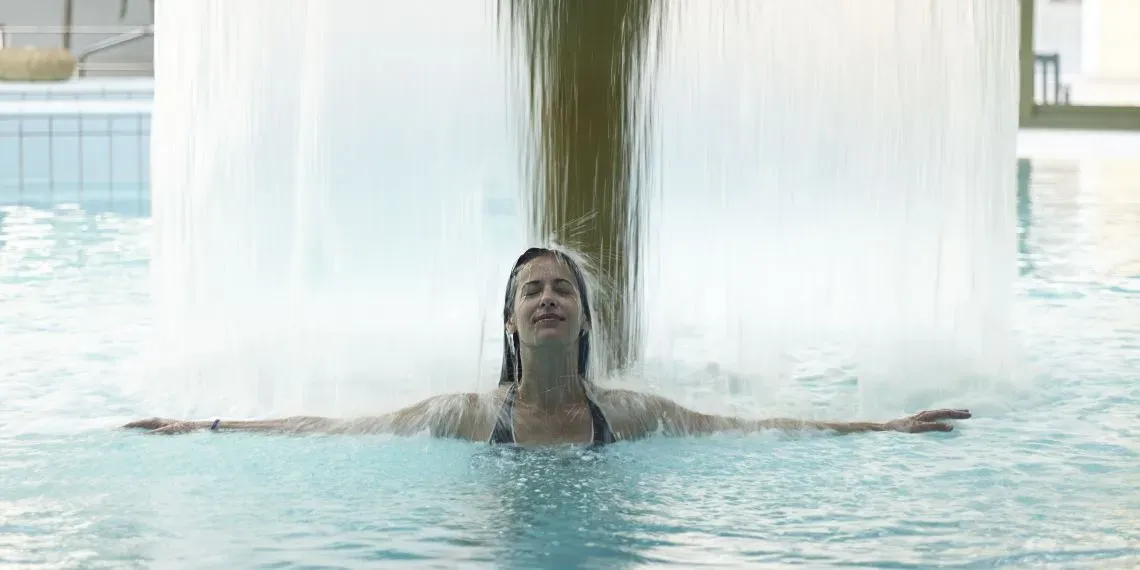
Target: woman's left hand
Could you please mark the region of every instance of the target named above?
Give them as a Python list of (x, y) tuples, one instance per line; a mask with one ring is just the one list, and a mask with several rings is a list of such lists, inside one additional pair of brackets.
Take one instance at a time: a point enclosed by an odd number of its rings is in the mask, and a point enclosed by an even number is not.
[(941, 421), (946, 420), (952, 420), (967, 419), (973, 416), (967, 409), (940, 409), (924, 411), (902, 418), (890, 421), (885, 424), (888, 431), (896, 431), (910, 433), (921, 433), (935, 431), (952, 431), (954, 426)]

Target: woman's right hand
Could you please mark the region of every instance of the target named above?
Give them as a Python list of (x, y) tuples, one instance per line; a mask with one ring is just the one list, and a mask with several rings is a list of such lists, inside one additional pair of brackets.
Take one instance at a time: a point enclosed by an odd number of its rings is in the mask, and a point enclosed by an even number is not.
[(155, 417), (126, 423), (123, 427), (130, 429), (142, 429), (147, 430), (151, 433), (162, 434), (176, 434), (185, 433), (206, 428), (203, 422), (185, 421), (166, 418), (159, 418)]
[(942, 422), (946, 420), (958, 420), (971, 418), (972, 414), (967, 409), (941, 409), (924, 411), (913, 415), (883, 423), (886, 430), (910, 433), (919, 433), (935, 431), (948, 432), (954, 429), (952, 425)]

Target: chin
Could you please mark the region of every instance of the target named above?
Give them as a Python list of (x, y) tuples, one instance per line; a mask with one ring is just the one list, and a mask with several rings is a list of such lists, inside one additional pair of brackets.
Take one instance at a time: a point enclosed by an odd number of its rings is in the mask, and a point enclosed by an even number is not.
[(565, 334), (560, 331), (545, 330), (537, 333), (534, 340), (534, 344), (538, 346), (563, 346), (571, 343), (574, 339), (570, 338)]

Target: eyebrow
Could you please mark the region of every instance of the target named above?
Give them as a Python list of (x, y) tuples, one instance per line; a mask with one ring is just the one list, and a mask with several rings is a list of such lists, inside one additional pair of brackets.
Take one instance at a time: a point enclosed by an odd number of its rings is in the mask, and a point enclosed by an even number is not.
[[(526, 287), (532, 285), (540, 284), (542, 280), (536, 279), (525, 282), (519, 287)], [(569, 285), (574, 286), (574, 285), (570, 280), (560, 277), (553, 280), (557, 283), (564, 283)]]

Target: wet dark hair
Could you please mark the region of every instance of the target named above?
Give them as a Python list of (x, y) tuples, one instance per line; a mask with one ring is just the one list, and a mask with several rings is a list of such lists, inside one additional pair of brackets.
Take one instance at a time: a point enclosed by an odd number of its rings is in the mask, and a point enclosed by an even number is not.
[[(518, 273), (527, 263), (535, 259), (545, 256), (553, 257), (567, 266), (575, 280), (579, 295), (583, 318), (586, 323), (593, 323), (585, 279), (577, 263), (569, 255), (556, 250), (537, 247), (533, 247), (526, 250), (516, 261), (510, 273), (506, 288), (503, 312), (503, 321), (505, 325), (514, 312)], [(500, 384), (508, 384), (520, 381), (522, 372), (519, 354), (519, 336), (517, 332), (504, 336), (504, 341)], [(579, 373), (584, 379), (587, 375), (590, 346), (588, 331), (581, 331), (579, 338), (578, 365)]]

